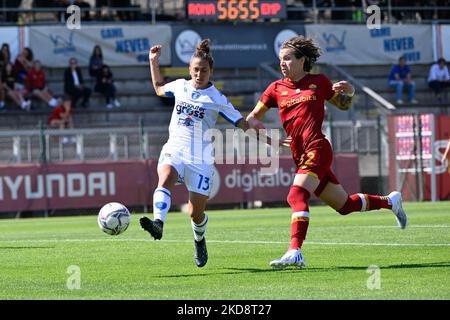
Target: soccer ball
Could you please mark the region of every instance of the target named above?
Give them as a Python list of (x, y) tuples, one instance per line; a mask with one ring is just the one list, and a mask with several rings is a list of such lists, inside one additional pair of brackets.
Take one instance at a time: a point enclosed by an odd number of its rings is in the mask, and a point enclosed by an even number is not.
[(131, 221), (131, 216), (129, 211), (123, 204), (115, 202), (111, 202), (104, 205), (100, 210), (98, 216), (98, 224), (101, 230), (106, 233), (110, 235), (118, 235), (124, 232), (128, 227)]

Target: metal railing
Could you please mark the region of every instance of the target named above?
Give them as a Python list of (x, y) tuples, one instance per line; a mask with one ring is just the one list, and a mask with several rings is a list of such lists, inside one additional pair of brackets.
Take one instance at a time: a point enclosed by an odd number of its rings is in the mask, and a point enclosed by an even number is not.
[[(167, 127), (145, 127), (141, 126), (137, 128), (93, 128), (89, 129), (51, 130), (38, 129), (32, 130), (0, 131), (0, 163), (25, 163), (48, 162), (58, 162), (78, 160), (114, 160), (141, 159), (154, 159), (158, 158), (161, 148), (168, 136)], [(379, 135), (383, 130), (378, 121), (372, 120), (355, 121), (324, 121), (323, 130), (332, 142), (333, 147), (335, 152), (356, 152), (362, 154), (377, 154), (380, 148)], [(224, 152), (234, 152), (233, 148), (225, 147)], [(282, 149), (285, 156), (290, 154), (289, 149)]]
[(150, 143), (149, 134), (162, 136), (167, 135), (167, 128), (156, 128), (133, 127), (131, 128), (108, 128), (53, 130), (32, 130), (0, 131), (0, 162), (7, 163), (68, 161), (72, 160), (103, 159), (117, 160), (124, 159), (144, 159), (157, 157), (159, 153), (159, 143)]

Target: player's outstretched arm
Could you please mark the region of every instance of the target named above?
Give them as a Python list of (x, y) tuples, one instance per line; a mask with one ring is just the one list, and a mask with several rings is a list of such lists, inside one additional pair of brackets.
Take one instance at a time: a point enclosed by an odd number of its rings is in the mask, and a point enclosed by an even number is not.
[(163, 88), (164, 84), (164, 80), (161, 74), (160, 69), (159, 62), (159, 58), (161, 54), (161, 50), (162, 46), (160, 45), (156, 45), (152, 47), (151, 47), (149, 51), (149, 59), (150, 69), (153, 86), (155, 91), (158, 96), (165, 96), (165, 93)]
[(352, 103), (353, 96), (355, 92), (354, 88), (349, 82), (345, 81), (340, 81), (336, 83), (332, 87), (335, 92), (334, 96), (329, 100), (327, 100), (338, 108), (342, 110), (347, 110), (351, 107)]
[(265, 113), (269, 110), (262, 102), (258, 102), (258, 103), (252, 111), (247, 117), (247, 121), (250, 128), (256, 130), (257, 138), (262, 139), (269, 145), (276, 143), (280, 146), (289, 147), (292, 140), (290, 137), (279, 141), (274, 141), (269, 137), (260, 133), (259, 130), (262, 130), (266, 129), (262, 121), (261, 121), (264, 117)]
[(265, 129), (265, 127), (261, 120), (262, 120), (265, 114), (268, 110), (268, 109), (262, 102), (258, 102), (254, 109), (252, 111), (247, 117), (246, 119), (250, 127), (251, 128), (257, 130), (261, 129)]

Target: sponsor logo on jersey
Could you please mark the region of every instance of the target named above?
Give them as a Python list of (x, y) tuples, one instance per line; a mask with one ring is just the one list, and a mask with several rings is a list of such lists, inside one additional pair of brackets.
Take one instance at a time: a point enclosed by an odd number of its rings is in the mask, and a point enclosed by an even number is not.
[(199, 92), (195, 91), (193, 91), (191, 95), (192, 99), (195, 100), (199, 98), (201, 94)]
[(314, 95), (304, 95), (306, 96), (302, 96), (290, 99), (291, 100), (282, 100), (280, 104), (281, 109), (282, 108), (285, 107), (289, 107), (293, 105), (308, 101), (313, 101), (317, 100), (317, 97)]
[(181, 101), (177, 101), (175, 107), (178, 115), (184, 114), (190, 117), (194, 117), (199, 119), (203, 119), (205, 115), (205, 110), (203, 107), (197, 106)]
[(192, 118), (188, 117), (186, 118), (179, 118), (178, 123), (178, 125), (187, 126), (185, 127), (190, 127), (194, 125), (194, 122)]

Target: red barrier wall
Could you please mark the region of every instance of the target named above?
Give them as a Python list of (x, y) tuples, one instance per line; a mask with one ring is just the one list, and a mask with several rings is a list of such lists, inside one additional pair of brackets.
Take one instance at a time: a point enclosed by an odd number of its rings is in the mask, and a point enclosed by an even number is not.
[[(98, 208), (108, 202), (115, 201), (123, 203), (128, 206), (152, 205), (152, 192), (157, 184), (157, 160), (147, 160), (143, 161), (90, 161), (38, 164), (0, 165), (0, 212), (43, 210), (48, 209)], [(209, 202), (217, 204), (236, 203), (259, 200), (265, 202), (285, 201), (295, 172), (295, 167), (291, 158), (281, 158), (279, 168), (275, 175), (267, 176), (262, 176), (258, 174), (260, 166), (247, 164), (237, 165), (216, 165), (216, 172), (213, 183), (212, 195)], [(358, 162), (357, 155), (348, 154), (342, 155), (337, 154), (334, 163), (335, 173), (342, 184), (351, 194), (359, 191), (360, 184), (357, 170)], [(177, 205), (187, 202), (188, 194), (184, 185), (177, 185), (173, 192), (172, 203)]]
[[(424, 181), (423, 190), (423, 196), (424, 200), (431, 200), (431, 176), (430, 172), (431, 162), (429, 161), (434, 161), (436, 173), (436, 188), (438, 200), (450, 200), (450, 171), (449, 160), (442, 162), (441, 160), (450, 136), (450, 116), (444, 115), (435, 115), (435, 139), (434, 146), (428, 146), (422, 142), (424, 152), (431, 151), (430, 147), (434, 148), (435, 154), (434, 159), (424, 159), (424, 172), (423, 177)], [(393, 190), (397, 188), (397, 172), (398, 168), (410, 168), (414, 171), (415, 165), (414, 160), (399, 160), (395, 158), (399, 155), (399, 144), (395, 134), (399, 132), (398, 123), (398, 115), (388, 117), (389, 145), (389, 155), (390, 163), (389, 174), (390, 188)], [(404, 178), (403, 188), (401, 190), (403, 199), (408, 200), (417, 200), (418, 196), (417, 177), (415, 173), (410, 171)], [(409, 150), (406, 155), (411, 154)], [(429, 150), (426, 150), (427, 146)]]

